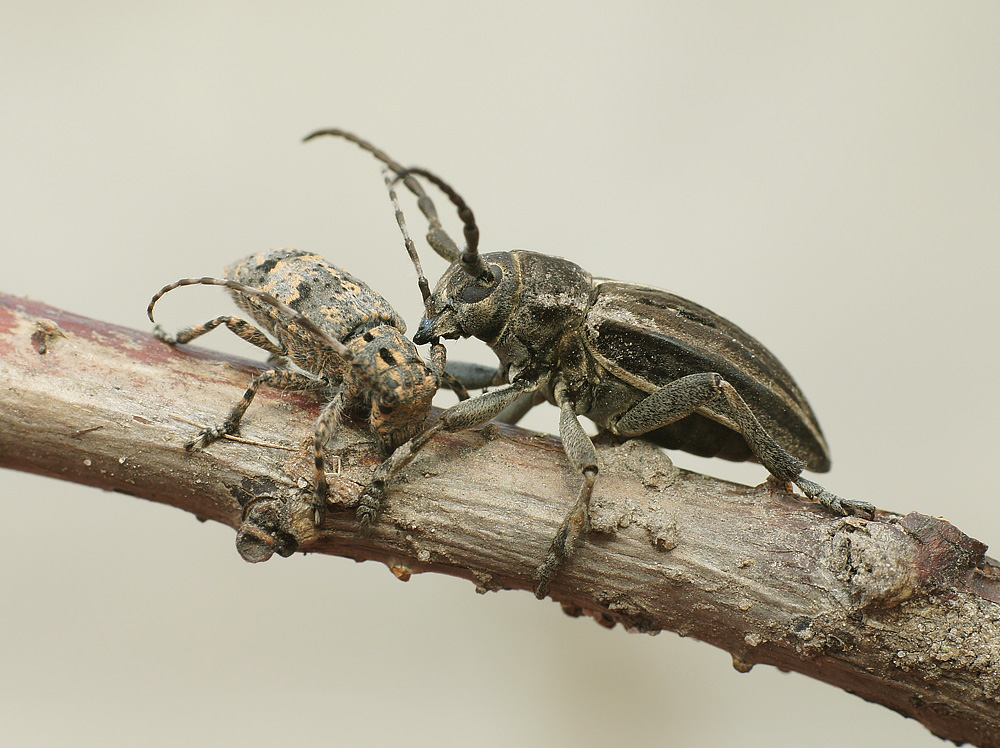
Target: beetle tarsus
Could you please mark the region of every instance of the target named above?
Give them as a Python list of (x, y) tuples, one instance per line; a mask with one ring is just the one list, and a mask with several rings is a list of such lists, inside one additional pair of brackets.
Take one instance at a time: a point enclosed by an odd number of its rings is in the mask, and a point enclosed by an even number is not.
[(866, 514), (873, 518), (877, 510), (873, 504), (861, 500), (847, 499), (838, 496), (827, 490), (818, 484), (805, 478), (799, 477), (794, 481), (808, 498), (813, 499), (830, 512), (839, 516), (847, 516), (853, 514)]
[(203, 449), (214, 442), (222, 438), (228, 434), (232, 434), (236, 432), (237, 428), (227, 420), (221, 426), (212, 428), (206, 428), (194, 439), (188, 442), (184, 445), (184, 449), (189, 452)]
[(536, 580), (535, 595), (539, 600), (547, 597), (549, 584), (566, 561), (573, 553), (580, 539), (590, 532), (589, 502), (597, 475), (597, 469), (586, 469), (584, 473), (584, 482), (577, 502), (564, 519), (552, 542), (544, 560), (535, 571), (534, 578)]
[(317, 480), (315, 489), (310, 497), (310, 503), (313, 509), (313, 525), (317, 527), (321, 526), (326, 506), (326, 502), (329, 490), (329, 486), (326, 480), (326, 476), (325, 471), (321, 472), (318, 470), (316, 476)]
[(367, 537), (372, 534), (373, 526), (377, 522), (380, 515), (384, 494), (384, 484), (376, 481), (372, 484), (361, 494), (356, 511), (356, 516), (358, 523), (358, 534), (363, 537)]

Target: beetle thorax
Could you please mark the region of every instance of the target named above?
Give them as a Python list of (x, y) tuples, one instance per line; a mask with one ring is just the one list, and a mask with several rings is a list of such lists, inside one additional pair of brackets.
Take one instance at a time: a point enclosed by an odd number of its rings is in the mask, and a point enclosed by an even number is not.
[(592, 282), (591, 275), (575, 264), (561, 258), (519, 250), (509, 253), (515, 263), (517, 282), (517, 292), (503, 328), (492, 342), (488, 341), (502, 363), (516, 376), (523, 372), (535, 376), (558, 369), (564, 350), (573, 343), (569, 338), (576, 337), (591, 302)]

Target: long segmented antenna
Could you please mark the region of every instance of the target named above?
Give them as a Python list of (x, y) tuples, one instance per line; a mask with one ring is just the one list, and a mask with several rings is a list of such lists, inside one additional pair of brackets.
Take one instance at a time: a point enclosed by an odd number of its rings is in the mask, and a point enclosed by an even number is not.
[(231, 280), (209, 277), (181, 279), (164, 287), (153, 296), (147, 308), (147, 317), (154, 323), (153, 309), (158, 300), (167, 293), (179, 287), (193, 285), (205, 285), (224, 286), (245, 296), (257, 299), (273, 307), (287, 316), (314, 335), (318, 341), (327, 346), (348, 363), (353, 363), (353, 355), (342, 342), (333, 338), (308, 318), (267, 292)]
[(426, 307), (431, 294), (428, 281), (425, 276), (414, 244), (408, 233), (403, 213), (394, 188), (394, 183), (399, 179), (398, 175), (394, 176), (392, 171), (385, 169), (383, 175), (394, 209), (396, 220), (404, 239), (405, 247), (418, 276), (418, 285), (424, 306)]
[(434, 204), (417, 179), (407, 174), (407, 170), (383, 151), (367, 141), (345, 130), (333, 128), (316, 131), (304, 138), (303, 143), (321, 136), (329, 136), (343, 138), (357, 145), (367, 151), (397, 174), (417, 200), (418, 207), (429, 223), (428, 232), (426, 236), (428, 243), (436, 252), (451, 264), (460, 258), (461, 253), (456, 244), (443, 228)]
[(406, 170), (406, 175), (420, 175), (442, 190), (456, 208), (459, 216), (463, 223), (463, 230), (466, 242), (466, 247), (461, 256), (461, 261), (466, 271), (475, 278), (484, 281), (493, 282), (493, 275), (479, 255), (478, 248), (480, 233), (472, 211), (461, 196), (447, 183), (435, 174), (423, 168), (412, 167)]

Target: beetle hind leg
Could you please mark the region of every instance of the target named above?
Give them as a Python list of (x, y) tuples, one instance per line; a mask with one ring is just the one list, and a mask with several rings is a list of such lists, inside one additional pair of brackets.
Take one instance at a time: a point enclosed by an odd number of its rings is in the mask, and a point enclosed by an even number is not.
[(154, 327), (153, 333), (156, 338), (169, 345), (174, 346), (188, 343), (218, 327), (224, 325), (235, 334), (253, 345), (266, 351), (273, 357), (281, 358), (287, 357), (288, 353), (282, 345), (271, 340), (266, 334), (243, 319), (229, 315), (223, 315), (197, 326), (186, 328), (175, 334), (168, 333), (159, 324)]
[(778, 481), (795, 483), (808, 498), (814, 499), (830, 512), (842, 516), (853, 513), (864, 513), (874, 516), (875, 506), (867, 502), (841, 498), (813, 482), (801, 477), (805, 463), (782, 448), (761, 424), (735, 388), (717, 373), (700, 373), (681, 377), (651, 394), (628, 411), (614, 426), (614, 432), (622, 436), (640, 436), (661, 427), (680, 420), (720, 397), (726, 401), (728, 413), (758, 460)]
[(315, 424), (314, 437), (314, 460), (315, 476), (314, 491), (312, 499), (313, 513), (313, 523), (317, 526), (321, 524), (329, 488), (326, 476), (324, 449), (340, 422), (343, 410), (344, 399), (343, 390), (339, 389), (323, 408)]
[(560, 409), (560, 435), (566, 453), (576, 470), (581, 473), (583, 480), (577, 500), (565, 517), (551, 544), (544, 560), (535, 573), (536, 586), (535, 594), (540, 600), (547, 595), (549, 585), (560, 568), (572, 554), (580, 539), (590, 531), (590, 502), (595, 482), (598, 474), (597, 453), (592, 441), (584, 430), (575, 413), (572, 402), (567, 397), (565, 385), (561, 382), (556, 385), (554, 394)]

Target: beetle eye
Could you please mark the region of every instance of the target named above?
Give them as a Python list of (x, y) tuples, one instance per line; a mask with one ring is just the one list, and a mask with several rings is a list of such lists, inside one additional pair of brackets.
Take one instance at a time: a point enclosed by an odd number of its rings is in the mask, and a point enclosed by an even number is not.
[(502, 277), (502, 270), (496, 265), (490, 267), (493, 279), (488, 285), (480, 285), (478, 280), (462, 289), (459, 295), (460, 300), (465, 303), (476, 303), (483, 300), (494, 292), (499, 287), (499, 283)]

